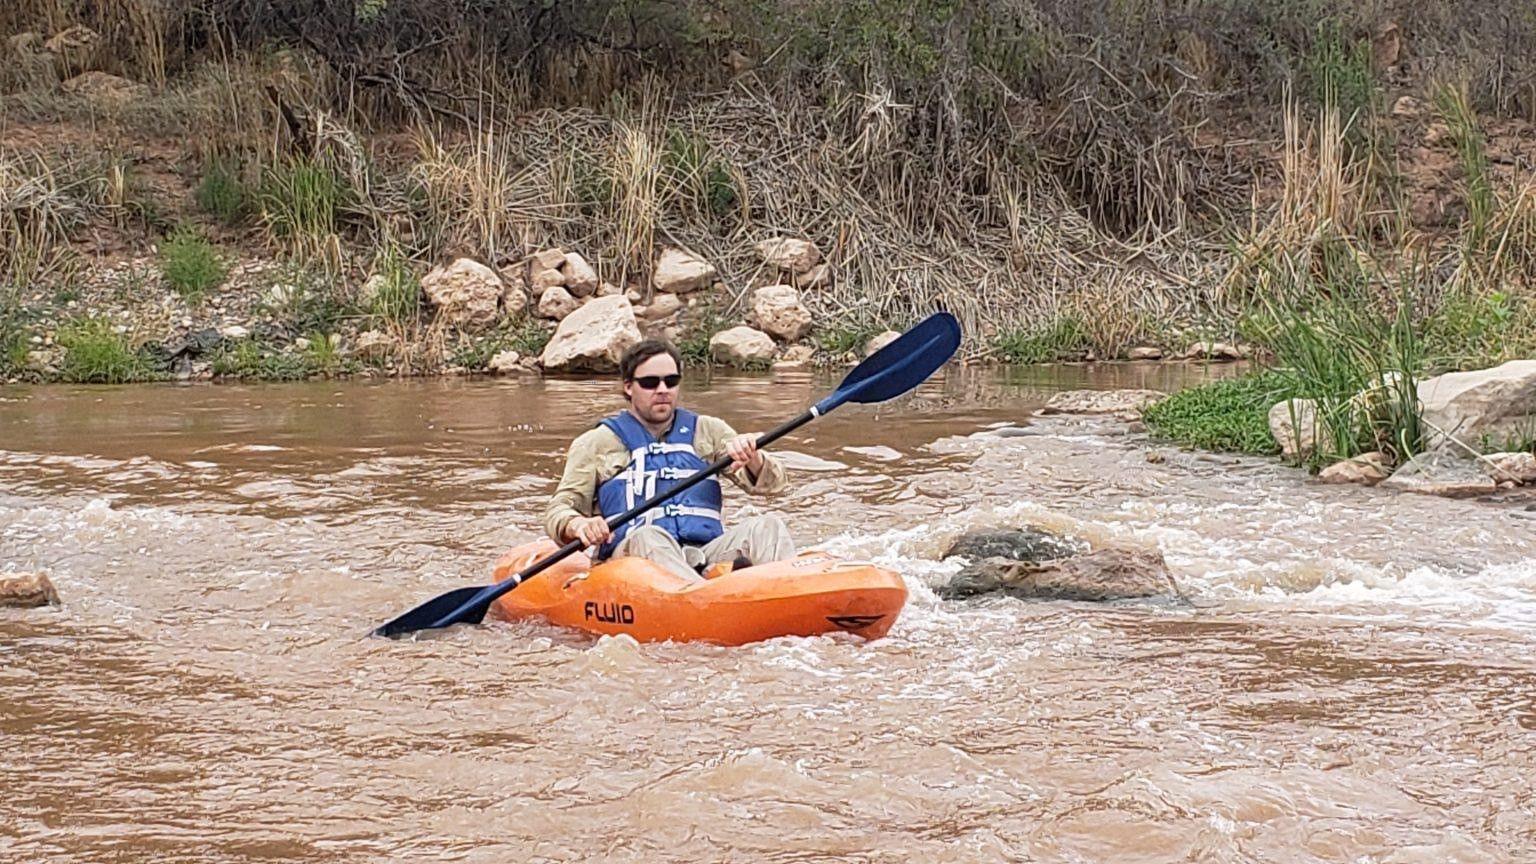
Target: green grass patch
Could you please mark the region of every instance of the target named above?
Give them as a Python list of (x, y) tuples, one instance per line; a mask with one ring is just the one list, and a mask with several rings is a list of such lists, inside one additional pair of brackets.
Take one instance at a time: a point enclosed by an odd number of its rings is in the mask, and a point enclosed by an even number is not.
[(26, 329), (7, 298), (0, 297), (0, 300), (7, 300), (6, 308), (0, 310), (0, 379), (18, 376), (25, 371), (29, 349)]
[(207, 164), (195, 193), (198, 206), (204, 212), (214, 216), (227, 225), (236, 225), (242, 220), (248, 211), (250, 197), (238, 173), (221, 160), (213, 160)]
[(337, 233), (345, 208), (351, 205), (353, 194), (345, 179), (317, 160), (300, 158), (281, 161), (264, 172), (259, 194), (259, 205), (263, 223), (273, 236), (288, 243), (301, 252), (316, 253)]
[(397, 324), (404, 324), (416, 321), (420, 314), (422, 293), (420, 282), (412, 272), (407, 261), (397, 248), (389, 247), (379, 257), (375, 266), (375, 290), (369, 301), (369, 312), (380, 321)]
[(1149, 429), (1156, 436), (1185, 445), (1212, 451), (1267, 455), (1281, 452), (1269, 429), (1267, 415), (1273, 405), (1287, 396), (1285, 379), (1273, 373), (1262, 373), (1230, 379), (1225, 379), (1179, 391), (1145, 409), (1143, 418)]
[(139, 350), (133, 347), (125, 335), (118, 333), (110, 321), (104, 318), (87, 318), (66, 322), (57, 331), (56, 342), (65, 352), (60, 371), (62, 379), (74, 383), (117, 384), (150, 380), (157, 377), (152, 366)]
[(862, 355), (864, 347), (870, 339), (885, 329), (871, 324), (859, 324), (848, 326), (836, 327), (816, 331), (813, 335), (812, 340), (819, 351), (834, 356), (841, 356), (849, 354)]
[(261, 312), (293, 334), (306, 334), (314, 332), (335, 333), (342, 321), (362, 314), (345, 296), (339, 281), (323, 270), (294, 263), (289, 263), (274, 272), (260, 302)]
[(994, 340), (994, 347), (1006, 362), (1018, 364), (1032, 364), (1053, 362), (1080, 358), (1089, 346), (1084, 326), (1075, 317), (1062, 316), (1054, 319), (1045, 326), (1027, 330), (1010, 331), (998, 335)]
[(313, 372), (303, 355), (283, 352), (277, 346), (252, 339), (243, 339), (231, 344), (222, 345), (215, 353), (212, 362), (212, 370), (215, 376), (225, 378), (280, 381), (305, 379)]
[(169, 286), (189, 302), (200, 302), (209, 291), (223, 284), (229, 273), (228, 266), (216, 248), (192, 228), (181, 227), (165, 239), (161, 251), (161, 272)]

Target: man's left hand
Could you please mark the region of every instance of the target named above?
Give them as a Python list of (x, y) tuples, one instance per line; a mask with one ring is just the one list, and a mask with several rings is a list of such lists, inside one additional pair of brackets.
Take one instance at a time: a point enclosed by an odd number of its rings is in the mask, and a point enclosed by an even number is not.
[(728, 470), (733, 473), (745, 466), (753, 477), (760, 476), (763, 466), (763, 456), (757, 449), (756, 442), (761, 437), (761, 433), (745, 433), (736, 436), (728, 441), (725, 446), (726, 454), (734, 460)]

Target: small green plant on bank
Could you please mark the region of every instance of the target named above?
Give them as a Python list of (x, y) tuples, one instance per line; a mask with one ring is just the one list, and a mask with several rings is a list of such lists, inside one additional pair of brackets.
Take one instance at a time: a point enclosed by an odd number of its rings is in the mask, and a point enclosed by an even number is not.
[(228, 266), (213, 245), (193, 229), (182, 226), (165, 240), (161, 250), (161, 272), (169, 286), (189, 302), (200, 302), (210, 290), (223, 284), (228, 274)]
[(373, 281), (375, 291), (369, 302), (369, 312), (383, 322), (403, 325), (417, 320), (420, 314), (422, 291), (420, 282), (412, 272), (407, 261), (397, 247), (389, 246), (379, 257), (375, 265)]
[(204, 212), (214, 216), (226, 225), (237, 225), (246, 215), (249, 196), (238, 174), (222, 160), (214, 159), (207, 164), (195, 193), (198, 205)]
[(730, 326), (730, 322), (716, 311), (712, 305), (705, 305), (698, 309), (696, 318), (678, 340), (676, 346), (684, 361), (685, 368), (706, 368), (714, 365), (709, 343), (713, 337)]
[(1058, 316), (1042, 327), (1025, 330), (1008, 331), (1000, 334), (994, 339), (994, 346), (999, 354), (1006, 362), (1018, 364), (1046, 363), (1080, 358), (1087, 349), (1087, 339), (1083, 326), (1076, 318), (1068, 316)]
[(212, 370), (215, 376), (228, 378), (279, 381), (306, 379), (311, 371), (303, 356), (283, 352), (277, 346), (253, 339), (241, 339), (230, 345), (223, 345), (215, 352), (212, 363)]
[(540, 356), (552, 337), (554, 332), (540, 325), (540, 323), (531, 317), (525, 317), (514, 326), (501, 344), (503, 349), (515, 350), (524, 356)]
[(291, 262), (275, 271), (260, 303), (261, 311), (293, 334), (316, 332), (335, 333), (342, 321), (359, 313), (345, 297), (339, 280), (321, 270)]
[(65, 351), (61, 367), (61, 377), (68, 382), (81, 383), (117, 384), (149, 380), (156, 377), (150, 364), (138, 350), (132, 346), (126, 336), (117, 332), (109, 320), (104, 318), (86, 318), (66, 322), (57, 331), (56, 342)]
[(874, 324), (861, 324), (817, 330), (813, 336), (813, 341), (819, 351), (835, 357), (839, 357), (851, 354), (857, 356), (862, 354), (864, 347), (872, 337), (882, 332), (884, 328), (873, 325)]
[(314, 374), (330, 376), (351, 370), (350, 365), (341, 355), (339, 334), (315, 330), (307, 334), (308, 345), (303, 352), (303, 359), (309, 371)]
[(1272, 405), (1286, 396), (1286, 382), (1272, 372), (1216, 381), (1180, 391), (1146, 409), (1142, 417), (1154, 435), (1185, 445), (1213, 451), (1268, 455), (1280, 452), (1268, 426), (1268, 412)]
[(15, 377), (25, 371), (27, 357), (29, 350), (26, 330), (21, 321), (12, 297), (8, 297), (4, 289), (0, 287), (0, 378)]

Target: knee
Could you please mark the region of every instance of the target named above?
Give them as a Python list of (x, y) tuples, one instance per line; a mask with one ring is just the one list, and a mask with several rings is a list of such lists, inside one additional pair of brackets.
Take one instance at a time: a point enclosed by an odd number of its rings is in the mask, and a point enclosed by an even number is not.
[(652, 525), (647, 525), (636, 528), (627, 532), (618, 549), (632, 554), (637, 550), (650, 550), (673, 543), (672, 537), (662, 528)]
[(761, 514), (747, 518), (751, 528), (781, 534), (787, 534), (788, 529), (782, 518), (775, 514)]

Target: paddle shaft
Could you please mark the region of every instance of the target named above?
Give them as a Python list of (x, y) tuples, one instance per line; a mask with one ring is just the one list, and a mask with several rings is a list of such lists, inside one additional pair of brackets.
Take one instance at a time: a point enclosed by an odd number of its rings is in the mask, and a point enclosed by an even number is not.
[[(554, 553), (522, 570), (467, 602), (464, 606), (486, 605), (528, 579), (585, 547), (586, 543), (578, 538), (567, 543)], [(628, 522), (661, 504), (668, 499), (721, 472), (735, 461), (730, 457), (722, 457), (707, 469), (693, 475), (686, 480), (659, 493), (625, 512), (607, 520), (610, 530)], [(820, 412), (814, 407), (758, 438), (757, 447), (763, 448), (819, 416)], [(445, 618), (452, 618), (458, 615), (456, 611)]]

